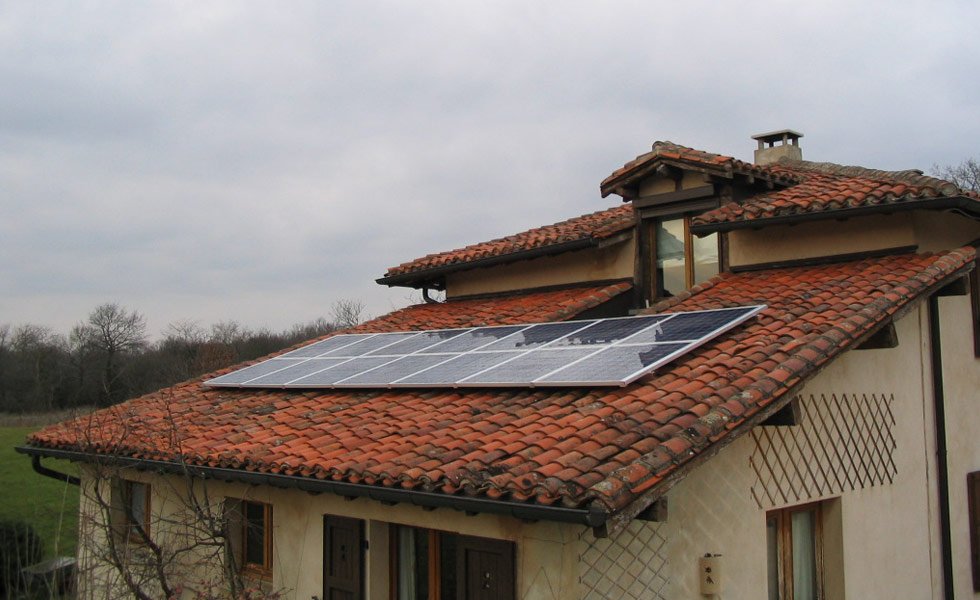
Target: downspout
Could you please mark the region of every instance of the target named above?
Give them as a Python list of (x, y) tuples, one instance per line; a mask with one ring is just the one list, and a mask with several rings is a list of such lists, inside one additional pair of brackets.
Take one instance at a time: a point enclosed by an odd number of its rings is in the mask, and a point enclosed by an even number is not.
[(430, 289), (428, 286), (422, 286), (422, 296), (426, 303), (434, 304), (438, 304), (440, 302), (435, 299), (430, 297), (429, 293)]
[(944, 390), (938, 296), (934, 294), (929, 298), (928, 309), (930, 344), (930, 354), (936, 435), (937, 479), (939, 502), (939, 510), (944, 596), (944, 600), (954, 600), (954, 594), (950, 521), (949, 481)]
[(65, 482), (76, 486), (80, 485), (80, 480), (78, 477), (47, 468), (41, 464), (41, 456), (37, 455), (32, 455), (32, 467), (35, 472), (41, 475)]

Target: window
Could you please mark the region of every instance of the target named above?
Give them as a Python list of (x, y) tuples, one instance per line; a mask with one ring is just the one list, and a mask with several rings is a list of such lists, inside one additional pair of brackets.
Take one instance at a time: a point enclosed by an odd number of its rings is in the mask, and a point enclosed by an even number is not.
[(427, 529), (397, 526), (392, 537), (392, 600), (449, 600), (459, 597), (475, 597), (491, 599), (510, 600), (515, 597), (514, 544), (510, 542), (466, 536)]
[(150, 531), (150, 486), (145, 483), (126, 480), (121, 480), (117, 482), (118, 497), (117, 505), (121, 510), (121, 526), (118, 530), (122, 538), (132, 543), (141, 544), (147, 541)]
[(719, 273), (720, 267), (719, 238), (716, 232), (700, 239), (690, 233), (690, 215), (656, 219), (651, 223), (654, 255), (651, 260), (655, 265), (655, 276), (651, 282), (654, 287), (652, 294), (654, 298), (673, 296)]
[(823, 598), (821, 524), (819, 503), (771, 511), (767, 516), (766, 526), (767, 540), (768, 596), (770, 600), (815, 600)]
[(968, 489), (968, 506), (969, 530), (971, 546), (971, 558), (973, 585), (974, 592), (980, 592), (980, 471), (968, 473), (967, 479)]
[(980, 358), (980, 270), (980, 255), (975, 261), (975, 267), (969, 278), (970, 286), (971, 308), (973, 321), (974, 353), (975, 357)]
[(272, 534), (273, 514), (272, 505), (264, 503), (237, 499), (228, 499), (225, 504), (225, 511), (232, 559), (248, 574), (264, 578), (271, 578), (272, 566)]

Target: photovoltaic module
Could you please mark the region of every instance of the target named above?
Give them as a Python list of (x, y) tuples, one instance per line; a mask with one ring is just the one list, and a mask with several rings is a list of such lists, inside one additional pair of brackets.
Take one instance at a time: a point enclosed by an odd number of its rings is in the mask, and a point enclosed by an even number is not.
[(204, 382), (212, 387), (301, 389), (315, 388), (543, 387), (554, 386), (623, 386), (703, 344), (763, 311), (764, 305), (711, 310), (533, 324), (387, 333), (338, 335)]

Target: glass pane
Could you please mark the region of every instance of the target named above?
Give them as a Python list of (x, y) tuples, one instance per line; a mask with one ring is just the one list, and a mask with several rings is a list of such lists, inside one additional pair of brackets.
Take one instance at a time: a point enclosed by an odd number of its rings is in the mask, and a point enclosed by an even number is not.
[(458, 536), (451, 534), (439, 533), (440, 544), (439, 548), (440, 572), (440, 597), (445, 599), (457, 597), (456, 566), (457, 540)]
[(129, 482), (129, 504), (128, 508), (129, 512), (130, 523), (133, 528), (132, 533), (134, 536), (138, 536), (136, 527), (144, 527), (147, 521), (146, 508), (146, 500), (147, 488), (146, 484), (134, 482)]
[(657, 268), (658, 278), (662, 286), (664, 295), (672, 296), (686, 289), (685, 255), (684, 238), (684, 219), (674, 219), (676, 220), (662, 221), (658, 222), (655, 235), (656, 240)]
[(428, 600), (428, 532), (408, 527), (398, 527), (397, 584), (398, 591), (397, 596), (398, 600)]
[(768, 585), (768, 596), (769, 600), (779, 600), (779, 562), (780, 558), (779, 547), (779, 541), (778, 520), (776, 516), (771, 516), (767, 518), (766, 526), (767, 542), (767, 563)]
[(249, 564), (265, 566), (265, 505), (252, 502), (244, 502), (245, 516), (246, 537), (245, 550), (245, 563)]
[(711, 234), (703, 238), (693, 237), (694, 279), (695, 284), (701, 283), (719, 273), (718, 240), (718, 234)]
[(817, 596), (814, 521), (814, 514), (812, 510), (792, 512), (791, 519), (793, 585), (794, 600), (816, 600)]

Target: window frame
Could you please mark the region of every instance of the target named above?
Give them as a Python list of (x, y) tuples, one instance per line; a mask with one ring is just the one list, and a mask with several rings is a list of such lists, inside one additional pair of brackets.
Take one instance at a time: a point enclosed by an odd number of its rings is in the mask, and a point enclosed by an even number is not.
[[(516, 564), (517, 550), (516, 543), (510, 540), (478, 537), (459, 533), (409, 525), (391, 524), (389, 528), (389, 600), (398, 600), (400, 570), (399, 549), (399, 531), (404, 530), (412, 530), (425, 533), (428, 537), (427, 562), (427, 573), (429, 594), (427, 600), (453, 600), (444, 596), (438, 584), (442, 575), (441, 538), (444, 534), (457, 537), (457, 550), (453, 558), (453, 568), (459, 569), (461, 553), (466, 546), (476, 540), (488, 544), (496, 544), (507, 547), (511, 568), (512, 586), (516, 581)], [(465, 586), (467, 582), (457, 578), (456, 586)], [(464, 590), (457, 587), (457, 597)]]
[(969, 277), (972, 320), (974, 344), (974, 358), (980, 358), (980, 255), (975, 260), (975, 266)]
[(980, 471), (975, 471), (967, 474), (967, 492), (969, 531), (971, 554), (971, 564), (973, 591), (980, 592)]
[[(132, 544), (142, 545), (148, 543), (150, 536), (151, 484), (139, 481), (124, 479), (120, 480), (122, 519), (121, 538)], [(135, 486), (143, 487), (143, 515), (142, 524), (136, 521), (133, 509), (133, 501), (134, 495), (133, 490)]]
[[(427, 560), (428, 567), (427, 571), (429, 595), (428, 600), (441, 600), (441, 591), (438, 585), (441, 574), (442, 567), (440, 559), (440, 530), (407, 525), (394, 524), (390, 525), (389, 543), (389, 600), (398, 600), (398, 593), (400, 574), (399, 538), (401, 530), (412, 530), (425, 533), (428, 538), (427, 551), (428, 555)], [(433, 582), (438, 583), (433, 586)]]
[[(813, 512), (813, 535), (815, 571), (816, 598), (820, 599), (824, 598), (825, 590), (824, 573), (823, 514), (821, 502), (812, 502), (804, 504), (791, 506), (766, 512), (765, 519), (767, 527), (770, 519), (775, 517), (777, 525), (777, 577), (779, 590), (777, 596), (781, 600), (794, 600), (792, 564), (793, 566), (792, 543), (792, 514), (806, 512)], [(768, 568), (769, 548), (766, 553)]]
[[(240, 534), (240, 566), (244, 574), (264, 579), (271, 579), (272, 575), (273, 561), (273, 504), (251, 500), (241, 499), (240, 506), (241, 529)], [(249, 504), (262, 507), (263, 511), (263, 564), (248, 562), (248, 538), (250, 529), (247, 508)]]
[[(663, 278), (658, 267), (657, 238), (657, 230), (663, 222), (681, 220), (683, 224), (683, 233), (685, 286), (683, 291), (691, 289), (695, 284), (694, 236), (691, 230), (691, 219), (700, 213), (696, 211), (679, 211), (642, 219), (648, 241), (648, 255), (643, 258), (649, 269), (649, 281), (643, 283), (651, 302), (671, 297), (667, 295), (664, 286)], [(716, 233), (716, 239), (718, 262), (718, 273), (724, 272), (726, 265), (725, 246), (722, 233)]]

